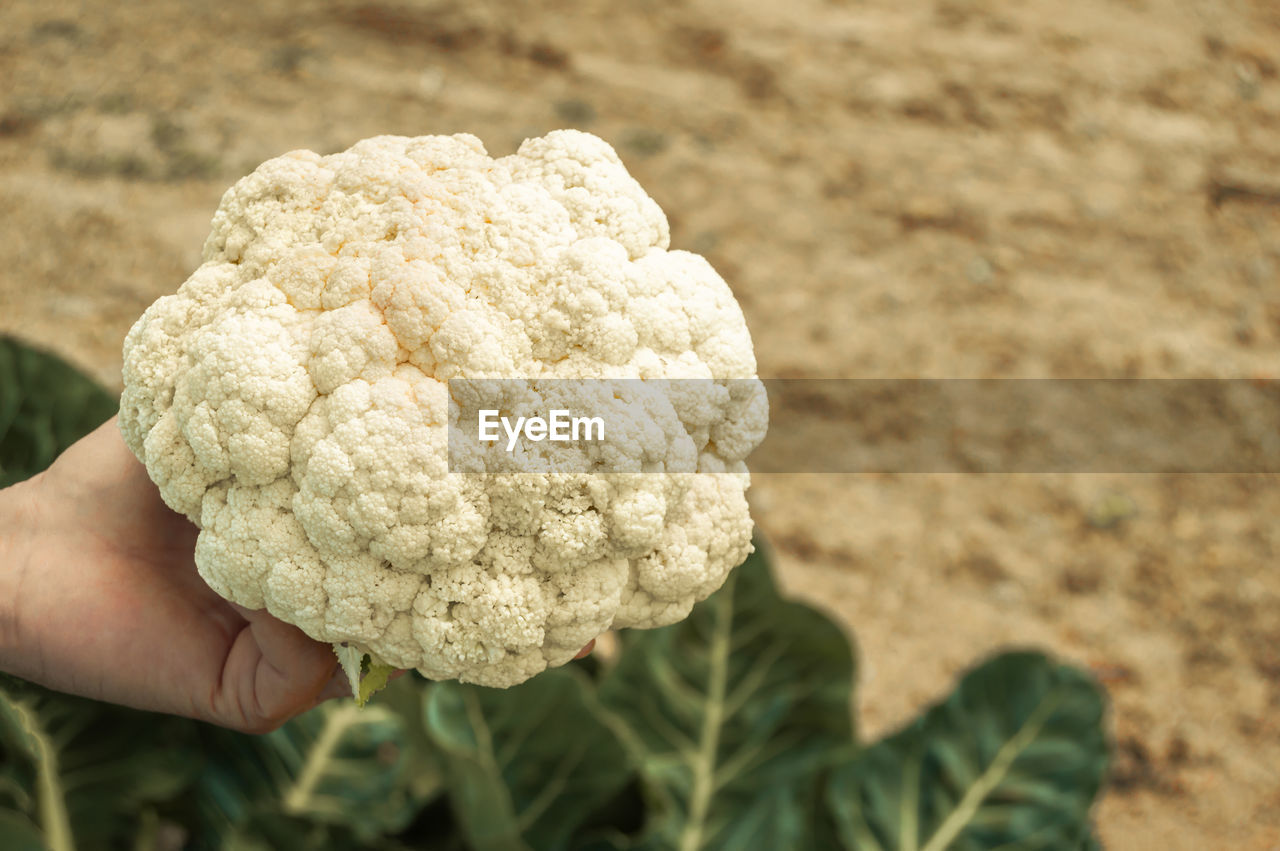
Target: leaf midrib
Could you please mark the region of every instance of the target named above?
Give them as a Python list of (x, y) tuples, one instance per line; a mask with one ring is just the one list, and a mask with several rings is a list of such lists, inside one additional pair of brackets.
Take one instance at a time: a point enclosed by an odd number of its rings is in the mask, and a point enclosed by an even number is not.
[(695, 851), (702, 847), (703, 836), (712, 798), (716, 790), (715, 769), (726, 703), (728, 664), (733, 615), (728, 595), (721, 595), (714, 609), (714, 620), (709, 652), (708, 691), (697, 750), (693, 754), (693, 785), (688, 819), (681, 833), (679, 848), (683, 851)]
[(301, 815), (310, 811), (316, 788), (328, 770), (338, 746), (348, 730), (358, 722), (360, 710), (352, 703), (344, 702), (340, 707), (329, 712), (325, 725), (308, 754), (296, 781), (283, 797), (284, 809), (290, 814)]
[(0, 693), (0, 697), (6, 698), (24, 733), (29, 736), (32, 747), (31, 752), (37, 776), (38, 798), (41, 825), (45, 834), (45, 839), (51, 851), (74, 851), (73, 835), (62, 787), (59, 781), (56, 750), (49, 735), (45, 732), (29, 706)]
[(1037, 737), (1050, 717), (1066, 697), (1067, 688), (1057, 686), (1049, 691), (1014, 735), (1001, 746), (989, 765), (978, 777), (920, 851), (942, 851), (949, 846), (974, 816), (987, 796), (1004, 780), (1015, 761)]

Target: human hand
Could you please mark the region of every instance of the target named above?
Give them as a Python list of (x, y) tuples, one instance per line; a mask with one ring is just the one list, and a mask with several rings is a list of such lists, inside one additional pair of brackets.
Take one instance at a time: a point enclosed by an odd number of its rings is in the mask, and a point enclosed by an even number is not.
[(207, 587), (196, 571), (193, 554), (197, 530), (186, 518), (167, 509), (142, 465), (124, 445), (114, 418), (68, 449), (46, 472), (4, 493), (19, 505), (5, 506), (3, 524), (13, 524), (15, 510), (23, 523), (10, 558), (1, 564), (14, 606), (11, 646), (0, 647), (0, 668), (55, 689), (140, 708), (183, 715), (250, 732), (267, 732), (326, 698), (347, 694), (332, 649), (264, 612), (249, 611), (224, 600)]
[(0, 669), (55, 689), (138, 708), (189, 716), (247, 732), (264, 733), (324, 700), (351, 694), (331, 648), (263, 611), (251, 611), (225, 601), (206, 586), (194, 566), (194, 548), (198, 531), (188, 520), (165, 506), (144, 468), (123, 443), (114, 418), (68, 449), (45, 473), (0, 493), (0, 599), (12, 600), (9, 628), (0, 628)]

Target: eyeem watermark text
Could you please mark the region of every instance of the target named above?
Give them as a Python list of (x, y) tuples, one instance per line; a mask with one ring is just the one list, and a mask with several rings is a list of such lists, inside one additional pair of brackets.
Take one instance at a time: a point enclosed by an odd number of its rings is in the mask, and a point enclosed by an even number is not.
[(539, 416), (526, 417), (518, 415), (513, 422), (510, 417), (500, 416), (500, 411), (495, 409), (483, 409), (478, 411), (478, 434), (481, 441), (496, 441), (500, 438), (499, 425), (507, 437), (506, 452), (512, 452), (522, 434), (526, 439), (537, 442), (545, 439), (556, 442), (601, 441), (605, 440), (605, 423), (602, 417), (572, 416), (570, 410), (552, 409), (546, 418)]

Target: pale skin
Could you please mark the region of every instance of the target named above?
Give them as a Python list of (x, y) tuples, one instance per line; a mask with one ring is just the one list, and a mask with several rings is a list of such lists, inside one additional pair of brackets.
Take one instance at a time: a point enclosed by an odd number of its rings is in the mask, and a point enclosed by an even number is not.
[(54, 689), (137, 708), (192, 717), (246, 732), (264, 733), (325, 700), (350, 695), (331, 648), (263, 611), (251, 611), (224, 601), (202, 582), (193, 560), (197, 529), (184, 517), (167, 509), (141, 463), (126, 448), (114, 418), (71, 447), (44, 474), (0, 492), (0, 670)]

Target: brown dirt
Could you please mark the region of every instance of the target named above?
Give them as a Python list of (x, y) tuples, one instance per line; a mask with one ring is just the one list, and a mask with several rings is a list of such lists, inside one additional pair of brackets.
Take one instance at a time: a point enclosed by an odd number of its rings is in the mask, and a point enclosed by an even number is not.
[[(333, 152), (368, 134), (473, 131), (497, 154), (557, 126), (577, 126), (608, 138), (672, 218), (674, 244), (706, 254), (736, 290), (754, 333), (763, 376), (1275, 376), (1280, 357), (1280, 9), (1269, 0), (1033, 0), (657, 2), (416, 3), (138, 2), (80, 16), (58, 3), (9, 0), (0, 11), (0, 200), (7, 226), (0, 247), (0, 328), (53, 348), (117, 385), (120, 341), (135, 316), (192, 270), (221, 190), (260, 161), (295, 147)], [(1273, 476), (935, 476), (761, 476), (753, 493), (761, 525), (780, 551), (787, 587), (830, 608), (857, 633), (863, 657), (862, 728), (873, 735), (906, 719), (981, 655), (1003, 645), (1038, 645), (1094, 667), (1112, 695), (1118, 765), (1098, 817), (1103, 841), (1120, 849), (1280, 848), (1280, 479)], [(1119, 495), (1133, 510), (1111, 526), (1097, 522), (1098, 506)]]

